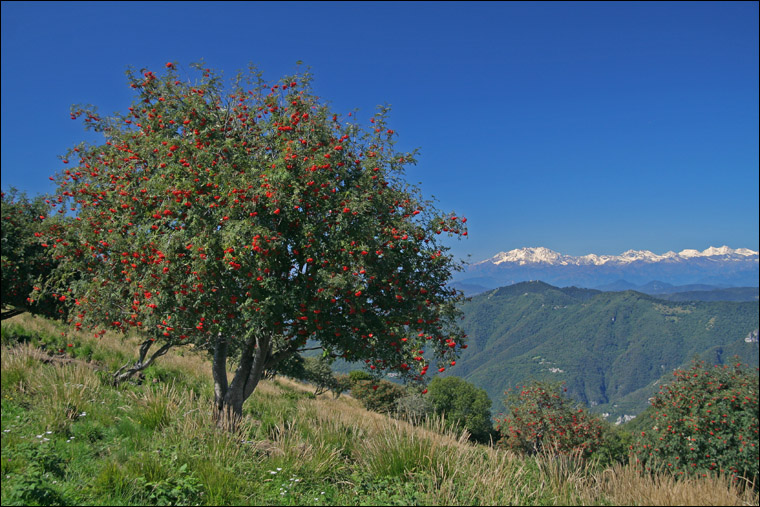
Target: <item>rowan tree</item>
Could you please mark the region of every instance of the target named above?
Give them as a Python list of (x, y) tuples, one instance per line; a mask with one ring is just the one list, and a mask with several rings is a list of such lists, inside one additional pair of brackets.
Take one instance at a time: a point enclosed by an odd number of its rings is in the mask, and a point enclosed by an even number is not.
[[(215, 72), (194, 64), (186, 77), (170, 62), (161, 75), (148, 70), (126, 72), (136, 98), (127, 112), (103, 118), (92, 106), (73, 106), (71, 116), (104, 135), (105, 144), (76, 146), (62, 161), (70, 167), (58, 173), (59, 196), (77, 219), (58, 237), (47, 240), (60, 267), (44, 290), (65, 296), (72, 309), (71, 322), (78, 329), (140, 331), (145, 337), (137, 362), (116, 372), (121, 379), (141, 370), (171, 347), (191, 343), (212, 353), (216, 406), (220, 414), (238, 416), (264, 371), (314, 342), (326, 356), (365, 361), (368, 372), (397, 371), (405, 380), (422, 381), (431, 361), (446, 364), (458, 354), (465, 337), (456, 324), (461, 294), (447, 287), (453, 270), (460, 269), (438, 234), (466, 235), (466, 219), (441, 211), (404, 180), (404, 167), (415, 162), (415, 154), (395, 151), (395, 133), (387, 125), (388, 107), (382, 107), (363, 125), (351, 114), (341, 118), (311, 92), (308, 72), (267, 84), (254, 67), (226, 82)], [(238, 360), (232, 381), (228, 382), (226, 372), (228, 356)]]

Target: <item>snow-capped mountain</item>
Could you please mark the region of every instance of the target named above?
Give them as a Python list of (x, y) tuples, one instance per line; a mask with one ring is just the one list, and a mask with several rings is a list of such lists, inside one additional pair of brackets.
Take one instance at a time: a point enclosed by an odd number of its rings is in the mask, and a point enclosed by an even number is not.
[(708, 248), (702, 251), (688, 249), (677, 252), (670, 251), (660, 255), (646, 250), (630, 250), (618, 255), (603, 255), (589, 254), (581, 256), (565, 255), (543, 247), (522, 248), (499, 253), (491, 258), (470, 265), (464, 273), (457, 277), (459, 282), (494, 287), (529, 280), (541, 280), (553, 285), (566, 286), (595, 287), (623, 280), (636, 284), (641, 284), (657, 280), (672, 284), (710, 284), (722, 286), (758, 286), (758, 252), (745, 248), (732, 249), (727, 246)]
[(533, 263), (544, 263), (554, 265), (603, 265), (609, 263), (615, 263), (626, 264), (640, 261), (647, 262), (658, 262), (668, 260), (683, 260), (703, 257), (720, 257), (724, 260), (746, 260), (753, 257), (758, 259), (758, 252), (744, 248), (734, 249), (724, 246), (719, 248), (711, 247), (701, 252), (691, 249), (687, 249), (677, 253), (672, 251), (659, 255), (646, 250), (629, 250), (618, 256), (604, 255), (600, 256), (592, 254), (576, 257), (562, 254), (543, 247), (534, 248), (530, 247), (512, 250), (508, 252), (501, 252), (489, 259), (474, 264), (475, 266), (488, 263), (498, 265), (507, 262), (518, 263), (522, 265)]

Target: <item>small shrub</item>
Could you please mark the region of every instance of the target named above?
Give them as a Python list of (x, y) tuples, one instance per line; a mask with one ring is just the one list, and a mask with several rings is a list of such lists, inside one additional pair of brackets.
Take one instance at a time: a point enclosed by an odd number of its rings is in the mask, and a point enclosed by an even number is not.
[(490, 410), (492, 403), (485, 390), (477, 387), (461, 378), (453, 376), (447, 377), (437, 377), (432, 380), (428, 387), (430, 401), (434, 408), (436, 414), (445, 417), (447, 424), (450, 428), (464, 428), (469, 432), (473, 440), (485, 443), (489, 441), (493, 429)]
[(365, 371), (361, 370), (353, 370), (348, 374), (350, 386), (351, 390), (357, 385), (359, 385), (361, 381), (369, 381), (374, 379), (370, 374)]
[(603, 424), (603, 432), (600, 444), (593, 452), (591, 456), (601, 468), (607, 468), (616, 464), (624, 465), (628, 463), (633, 441), (633, 436), (631, 432), (622, 428), (616, 427), (610, 424)]
[(434, 407), (428, 398), (418, 394), (410, 394), (412, 395), (402, 396), (396, 400), (396, 416), (401, 419), (407, 420), (415, 424), (419, 424), (434, 413)]
[(406, 394), (406, 390), (403, 386), (384, 380), (377, 381), (367, 380), (356, 381), (350, 392), (355, 398), (359, 400), (366, 409), (382, 413), (393, 413), (396, 408), (396, 400)]
[(335, 380), (336, 384), (334, 392), (336, 399), (341, 394), (351, 389), (351, 383), (350, 376), (345, 374), (340, 374), (335, 376)]

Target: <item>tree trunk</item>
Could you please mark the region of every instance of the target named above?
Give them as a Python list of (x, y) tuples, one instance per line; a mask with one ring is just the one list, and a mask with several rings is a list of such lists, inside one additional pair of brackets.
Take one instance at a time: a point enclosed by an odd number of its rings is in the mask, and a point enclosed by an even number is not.
[(212, 368), (214, 378), (216, 419), (219, 426), (229, 430), (234, 430), (242, 417), (242, 407), (244, 402), (254, 391), (264, 371), (270, 351), (271, 340), (269, 336), (259, 334), (254, 332), (246, 341), (242, 351), (239, 364), (231, 382), (227, 383), (226, 364), (228, 348), (226, 339), (219, 336), (216, 343)]
[(224, 397), (228, 388), (228, 384), (226, 368), (226, 363), (228, 351), (228, 344), (226, 338), (222, 337), (221, 332), (217, 339), (215, 346), (212, 366), (212, 370), (214, 382), (214, 401), (217, 413), (223, 409), (224, 403)]

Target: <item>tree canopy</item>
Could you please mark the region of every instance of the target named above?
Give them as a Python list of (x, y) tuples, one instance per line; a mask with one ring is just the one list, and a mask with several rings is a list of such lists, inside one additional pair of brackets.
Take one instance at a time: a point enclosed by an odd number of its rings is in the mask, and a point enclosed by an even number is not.
[[(1, 214), (2, 218), (1, 236), (2, 268), (1, 298), (2, 304), (2, 320), (27, 311), (57, 318), (63, 314), (63, 309), (57, 300), (51, 297), (42, 302), (33, 300), (30, 295), (38, 281), (48, 277), (54, 266), (54, 262), (45, 252), (45, 247), (40, 242), (45, 220), (53, 204), (47, 196), (38, 196), (31, 199), (24, 193), (12, 187), (8, 193), (2, 192)], [(64, 219), (55, 219), (51, 222), (58, 222)]]
[[(447, 286), (453, 270), (460, 269), (438, 235), (466, 235), (466, 220), (454, 213), (443, 213), (404, 180), (404, 167), (415, 163), (415, 153), (398, 153), (394, 148), (396, 134), (387, 124), (388, 108), (382, 107), (362, 126), (354, 112), (341, 118), (311, 92), (309, 73), (286, 77), (273, 84), (266, 83), (257, 69), (250, 68), (227, 83), (214, 71), (195, 64), (186, 76), (171, 62), (161, 75), (145, 69), (126, 73), (136, 98), (128, 111), (104, 118), (91, 106), (73, 106), (71, 116), (105, 136), (104, 144), (74, 146), (62, 160), (67, 167), (57, 175), (59, 197), (76, 219), (46, 240), (59, 267), (44, 289), (70, 305), (72, 326), (101, 333), (108, 329), (140, 331), (145, 337), (138, 361), (121, 375), (135, 373), (171, 347), (191, 343), (213, 353), (217, 405), (240, 415), (242, 403), (254, 390), (262, 372), (305, 347), (307, 338), (317, 341), (325, 356), (365, 361), (369, 372), (397, 371), (406, 380), (423, 380), (431, 359), (447, 366), (464, 344), (464, 336), (456, 322), (461, 294)], [(239, 359), (233, 382), (227, 383), (226, 357)], [(154, 343), (161, 347), (148, 357)]]

